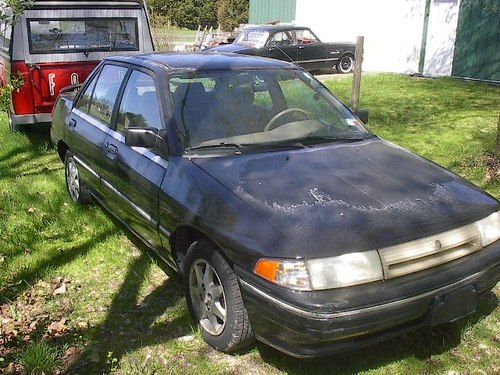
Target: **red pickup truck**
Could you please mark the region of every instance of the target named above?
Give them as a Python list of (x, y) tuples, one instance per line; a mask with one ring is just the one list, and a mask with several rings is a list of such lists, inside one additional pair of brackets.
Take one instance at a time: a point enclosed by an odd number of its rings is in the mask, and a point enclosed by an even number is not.
[(0, 23), (0, 86), (4, 86), (14, 77), (21, 77), (23, 85), (12, 93), (12, 108), (9, 114), (9, 123), (11, 130), (15, 131), (28, 124), (50, 123), (52, 108), (60, 90), (68, 86), (82, 83), (100, 60), (112, 55), (149, 52), (154, 51), (146, 7), (140, 0), (100, 1), (82, 0), (72, 1), (62, 0), (54, 1), (38, 0), (11, 26), (11, 22)]

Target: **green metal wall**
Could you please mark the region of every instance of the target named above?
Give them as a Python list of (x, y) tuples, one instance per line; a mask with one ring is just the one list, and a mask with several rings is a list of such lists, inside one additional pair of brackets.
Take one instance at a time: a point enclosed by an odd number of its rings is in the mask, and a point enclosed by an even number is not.
[(500, 2), (497, 0), (462, 0), (460, 7), (459, 17), (456, 38), (452, 75), (466, 77), (500, 81)]
[(266, 23), (274, 21), (286, 22), (290, 22), (295, 19), (296, 4), (296, 0), (250, 0), (249, 19), (249, 23), (256, 24)]

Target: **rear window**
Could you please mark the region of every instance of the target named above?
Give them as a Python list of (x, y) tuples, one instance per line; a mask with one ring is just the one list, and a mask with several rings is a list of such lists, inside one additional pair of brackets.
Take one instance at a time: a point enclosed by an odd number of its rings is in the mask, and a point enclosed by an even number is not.
[(102, 51), (132, 51), (139, 50), (138, 42), (137, 23), (137, 18), (66, 18), (64, 19), (27, 19), (28, 29), (30, 53), (58, 53)]

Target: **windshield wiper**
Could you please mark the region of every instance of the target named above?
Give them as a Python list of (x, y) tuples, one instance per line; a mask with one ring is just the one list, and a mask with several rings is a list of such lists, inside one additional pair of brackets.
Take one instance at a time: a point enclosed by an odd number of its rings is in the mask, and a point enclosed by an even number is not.
[(243, 145), (236, 143), (232, 143), (220, 142), (222, 143), (214, 144), (210, 144), (195, 146), (189, 147), (185, 149), (185, 151), (189, 151), (202, 149), (217, 148), (235, 148), (240, 149)]
[(337, 137), (319, 136), (316, 136), (312, 137), (307, 137), (301, 140), (302, 141), (307, 144), (318, 142), (324, 143), (331, 142), (354, 142), (361, 141), (367, 139), (367, 137)]

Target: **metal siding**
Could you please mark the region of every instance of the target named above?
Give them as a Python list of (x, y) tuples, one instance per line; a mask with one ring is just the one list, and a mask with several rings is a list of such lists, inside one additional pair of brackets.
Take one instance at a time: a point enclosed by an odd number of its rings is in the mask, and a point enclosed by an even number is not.
[(500, 8), (498, 0), (463, 0), (460, 7), (460, 13), (458, 23), (452, 74), (457, 76), (500, 81)]
[(296, 0), (250, 0), (249, 23), (256, 24), (268, 23), (273, 21), (290, 22), (295, 19), (296, 4)]

